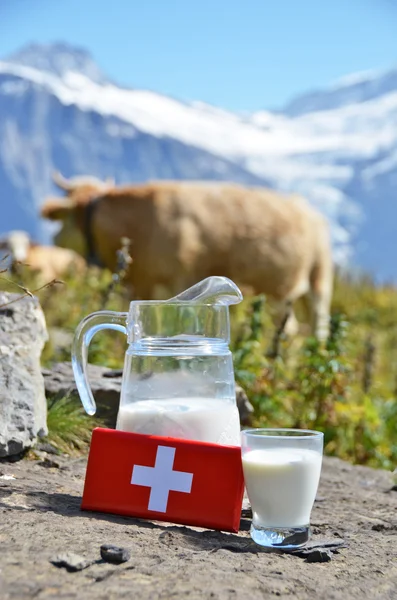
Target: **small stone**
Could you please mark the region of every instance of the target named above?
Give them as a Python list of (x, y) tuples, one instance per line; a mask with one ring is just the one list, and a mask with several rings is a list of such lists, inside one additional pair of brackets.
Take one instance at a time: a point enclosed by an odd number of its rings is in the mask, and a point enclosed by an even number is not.
[(306, 554), (306, 562), (311, 563), (317, 563), (328, 562), (332, 560), (332, 555), (330, 551), (331, 550), (323, 549), (316, 549)]
[(58, 468), (60, 467), (60, 463), (57, 461), (46, 457), (41, 461), (38, 464), (43, 467), (48, 468)]
[(387, 524), (380, 522), (376, 523), (370, 528), (374, 531), (380, 532), (389, 530), (390, 528)]
[(80, 571), (92, 565), (96, 561), (92, 560), (89, 560), (79, 555), (72, 553), (64, 553), (55, 556), (55, 557), (49, 561), (55, 566), (59, 568), (64, 568), (70, 572), (75, 572)]
[(100, 549), (100, 553), (103, 560), (110, 563), (119, 564), (126, 562), (130, 559), (131, 556), (129, 550), (124, 548), (115, 546), (110, 544), (103, 544)]

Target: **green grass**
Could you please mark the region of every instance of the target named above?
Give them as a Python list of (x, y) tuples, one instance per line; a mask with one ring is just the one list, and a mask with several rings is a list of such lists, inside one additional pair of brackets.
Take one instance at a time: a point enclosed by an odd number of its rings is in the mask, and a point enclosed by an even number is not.
[(72, 397), (63, 397), (48, 400), (47, 424), (49, 432), (46, 440), (56, 447), (59, 451), (70, 455), (74, 455), (88, 450), (91, 438), (92, 429), (102, 423), (97, 419), (87, 416), (78, 400)]

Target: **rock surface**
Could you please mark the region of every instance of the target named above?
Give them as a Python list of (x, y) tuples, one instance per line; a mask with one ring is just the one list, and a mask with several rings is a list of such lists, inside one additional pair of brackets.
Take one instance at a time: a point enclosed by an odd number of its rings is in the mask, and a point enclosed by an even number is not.
[(20, 295), (0, 292), (0, 366), (0, 457), (17, 455), (34, 443), (37, 437), (47, 433), (46, 420), (46, 403), (43, 378), (41, 373), (40, 358), (44, 344), (47, 339), (47, 334), (44, 316), (37, 299), (28, 297), (9, 304), (7, 303)]
[[(106, 424), (111, 428), (115, 428), (119, 403), (122, 375), (122, 370), (114, 370), (104, 367), (88, 364), (88, 376), (91, 386), (93, 394), (97, 404), (97, 416), (105, 420)], [(53, 364), (51, 370), (43, 369), (46, 393), (47, 397), (71, 395), (77, 395), (77, 391), (73, 375), (71, 363), (67, 362)], [(239, 410), (241, 423), (244, 425), (248, 425), (254, 409), (250, 403), (245, 392), (240, 386), (236, 386), (236, 399)]]
[[(90, 384), (97, 406), (97, 416), (105, 421), (108, 427), (115, 428), (121, 389), (122, 371), (115, 371), (108, 368), (90, 364), (88, 364), (87, 370)], [(72, 370), (72, 366), (70, 362), (63, 362), (52, 365), (51, 369), (43, 369), (42, 373), (44, 377), (45, 389), (46, 396), (49, 398), (56, 396), (60, 397), (65, 396), (74, 396), (78, 397), (78, 394)]]
[[(249, 512), (246, 506), (238, 535), (98, 513), (80, 512), (80, 505), (85, 473), (85, 458), (73, 459), (59, 456), (59, 468), (45, 468), (38, 462), (24, 460), (14, 464), (0, 463), (0, 600), (30, 599), (43, 600), (83, 599), (108, 600), (121, 598), (195, 600), (263, 600), (274, 598), (304, 600), (337, 600), (375, 598), (395, 600), (397, 587), (397, 492), (390, 491), (393, 484), (389, 473), (362, 467), (354, 467), (337, 459), (325, 458), (318, 497), (312, 515), (313, 540), (307, 549), (309, 553), (321, 549), (312, 558), (328, 560), (327, 547), (332, 555), (332, 560), (321, 564), (307, 562), (307, 551), (296, 555), (265, 552), (251, 541), (249, 535)], [(131, 551), (131, 560), (119, 566), (101, 561), (99, 547), (108, 542)], [(80, 571), (71, 573), (50, 563), (55, 556), (66, 553), (76, 554), (91, 565)], [(338, 549), (336, 545), (343, 538), (348, 546)]]

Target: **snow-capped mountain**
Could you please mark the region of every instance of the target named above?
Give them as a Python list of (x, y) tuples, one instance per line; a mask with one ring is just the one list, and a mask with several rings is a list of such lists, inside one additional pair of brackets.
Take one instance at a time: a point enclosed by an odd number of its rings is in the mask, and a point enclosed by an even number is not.
[(7, 62), (17, 65), (29, 67), (42, 72), (61, 77), (66, 76), (70, 72), (78, 73), (99, 84), (103, 84), (110, 81), (100, 69), (88, 52), (84, 48), (70, 47), (68, 44), (62, 43), (46, 45), (31, 44), (12, 55), (7, 58)]
[(150, 91), (121, 88), (102, 73), (87, 52), (60, 44), (49, 46), (30, 46), (0, 64), (0, 196), (4, 208), (0, 231), (25, 227), (35, 238), (44, 239), (48, 232), (37, 216), (39, 203), (52, 191), (51, 176), (53, 169), (60, 169), (65, 175), (88, 174), (103, 177), (114, 176), (118, 183), (140, 181), (158, 178), (228, 180), (250, 185), (266, 185), (282, 190), (302, 193), (331, 220), (336, 259), (371, 271), (380, 279), (397, 279), (397, 268), (393, 255), (397, 248), (397, 204), (395, 198), (397, 178), (397, 70), (386, 73), (370, 73), (346, 78), (328, 89), (298, 97), (282, 111), (275, 113), (267, 111), (241, 115), (199, 102), (184, 103)]

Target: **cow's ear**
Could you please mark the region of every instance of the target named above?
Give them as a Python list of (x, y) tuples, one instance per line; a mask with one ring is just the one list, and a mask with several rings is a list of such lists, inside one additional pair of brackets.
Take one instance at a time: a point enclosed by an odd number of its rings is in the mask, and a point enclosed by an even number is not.
[(44, 203), (41, 208), (40, 212), (42, 217), (51, 220), (57, 221), (61, 221), (66, 220), (71, 213), (75, 207), (74, 203), (70, 202), (66, 200), (54, 198), (48, 198)]

